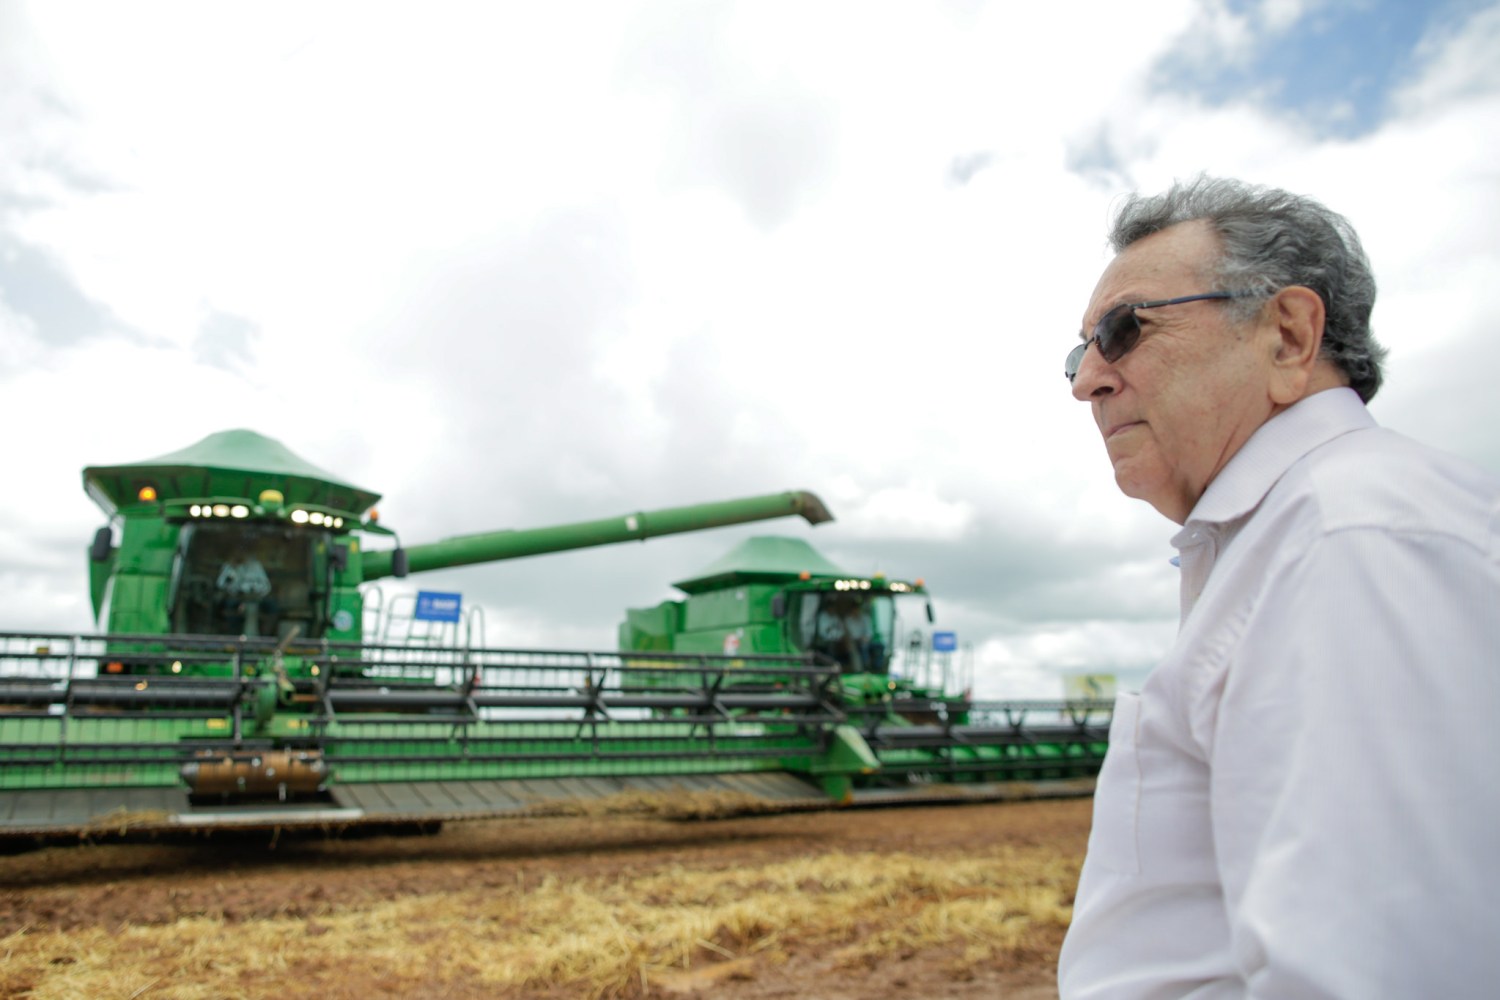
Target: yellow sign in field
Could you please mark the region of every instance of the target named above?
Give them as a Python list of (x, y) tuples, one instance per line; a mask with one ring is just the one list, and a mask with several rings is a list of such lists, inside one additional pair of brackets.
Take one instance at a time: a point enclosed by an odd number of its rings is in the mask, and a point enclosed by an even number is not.
[(1116, 677), (1112, 674), (1078, 674), (1065, 676), (1064, 681), (1065, 698), (1070, 700), (1081, 699), (1113, 699), (1116, 694)]

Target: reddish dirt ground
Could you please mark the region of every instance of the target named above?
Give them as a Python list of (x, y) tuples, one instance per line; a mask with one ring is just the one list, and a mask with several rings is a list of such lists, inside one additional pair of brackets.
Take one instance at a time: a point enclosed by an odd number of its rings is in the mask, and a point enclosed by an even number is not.
[[(0, 857), (0, 939), (19, 930), (166, 924), (191, 915), (218, 916), (231, 923), (275, 916), (313, 917), (370, 901), (542, 879), (588, 876), (622, 869), (721, 869), (831, 851), (936, 853), (996, 842), (1048, 846), (1064, 856), (1081, 859), (1086, 843), (1092, 803), (1085, 799), (837, 811), (686, 822), (627, 816), (537, 818), (449, 825), (434, 836), (339, 839), (225, 839), (163, 843), (124, 843), (42, 848)], [(1035, 999), (1056, 997), (1054, 970), (1058, 939), (1035, 952), (954, 972), (956, 955), (923, 951), (866, 969), (837, 967), (824, 956), (790, 949), (786, 963), (740, 975), (721, 976), (686, 994), (745, 1000), (796, 998), (882, 1000), (899, 997)], [(391, 995), (349, 970), (349, 978), (323, 997)]]

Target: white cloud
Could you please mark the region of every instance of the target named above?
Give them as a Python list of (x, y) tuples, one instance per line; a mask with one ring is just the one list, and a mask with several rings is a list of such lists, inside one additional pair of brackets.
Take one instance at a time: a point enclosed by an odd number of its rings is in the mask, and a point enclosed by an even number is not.
[(962, 538), (975, 518), (971, 503), (941, 497), (931, 482), (867, 490), (848, 480), (843, 480), (830, 499), (844, 512), (840, 520), (850, 535), (872, 539), (954, 541)]
[(1395, 92), (1394, 105), (1404, 116), (1416, 116), (1434, 108), (1463, 103), (1472, 99), (1492, 98), (1500, 89), (1500, 63), (1494, 56), (1500, 49), (1500, 7), (1491, 6), (1476, 11), (1466, 20), (1439, 23), (1422, 38), (1415, 51), (1416, 57), (1423, 65), (1423, 73)]
[(29, 317), (18, 313), (12, 309), (0, 295), (0, 377), (30, 369), (41, 362), (44, 356), (44, 350), (38, 336), (35, 324)]

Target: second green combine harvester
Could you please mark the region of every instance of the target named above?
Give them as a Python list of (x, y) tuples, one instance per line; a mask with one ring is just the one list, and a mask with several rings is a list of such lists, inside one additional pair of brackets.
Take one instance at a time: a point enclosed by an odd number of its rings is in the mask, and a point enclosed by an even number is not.
[(156, 460), (84, 469), (84, 486), (110, 519), (89, 548), (90, 590), (102, 635), (0, 633), (0, 835), (34, 836), (245, 827), (332, 827), (477, 818), (629, 793), (694, 793), (771, 807), (1012, 794), (1015, 783), (1086, 778), (1097, 771), (1103, 754), (1107, 707), (1099, 703), (974, 702), (966, 694), (922, 687), (893, 673), (898, 599), (926, 599), (923, 584), (845, 574), (798, 539), (754, 539), (680, 585), (687, 599), (627, 613), (618, 651), (513, 650), (386, 640), (366, 628), (368, 584), (381, 578), (795, 515), (815, 524), (830, 517), (815, 495), (791, 492), (531, 530), (491, 532), (409, 547), (366, 550), (366, 538), (393, 536), (372, 514), (378, 495), (331, 476), (253, 431), (228, 431)]

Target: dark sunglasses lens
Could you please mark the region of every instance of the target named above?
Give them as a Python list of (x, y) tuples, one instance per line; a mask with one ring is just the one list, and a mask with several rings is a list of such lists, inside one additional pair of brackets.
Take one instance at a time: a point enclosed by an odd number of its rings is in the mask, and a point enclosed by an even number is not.
[(1127, 306), (1119, 306), (1104, 315), (1095, 326), (1092, 338), (1077, 346), (1069, 353), (1065, 365), (1065, 376), (1072, 382), (1075, 378), (1090, 343), (1096, 344), (1104, 361), (1113, 364), (1132, 350), (1139, 341), (1141, 329), (1133, 309)]
[(1113, 364), (1136, 346), (1141, 331), (1133, 309), (1123, 306), (1115, 309), (1106, 314), (1095, 327), (1094, 333), (1101, 355), (1106, 362)]
[(1065, 376), (1071, 381), (1075, 378), (1089, 343), (1084, 342), (1079, 344), (1069, 352), (1065, 362)]

